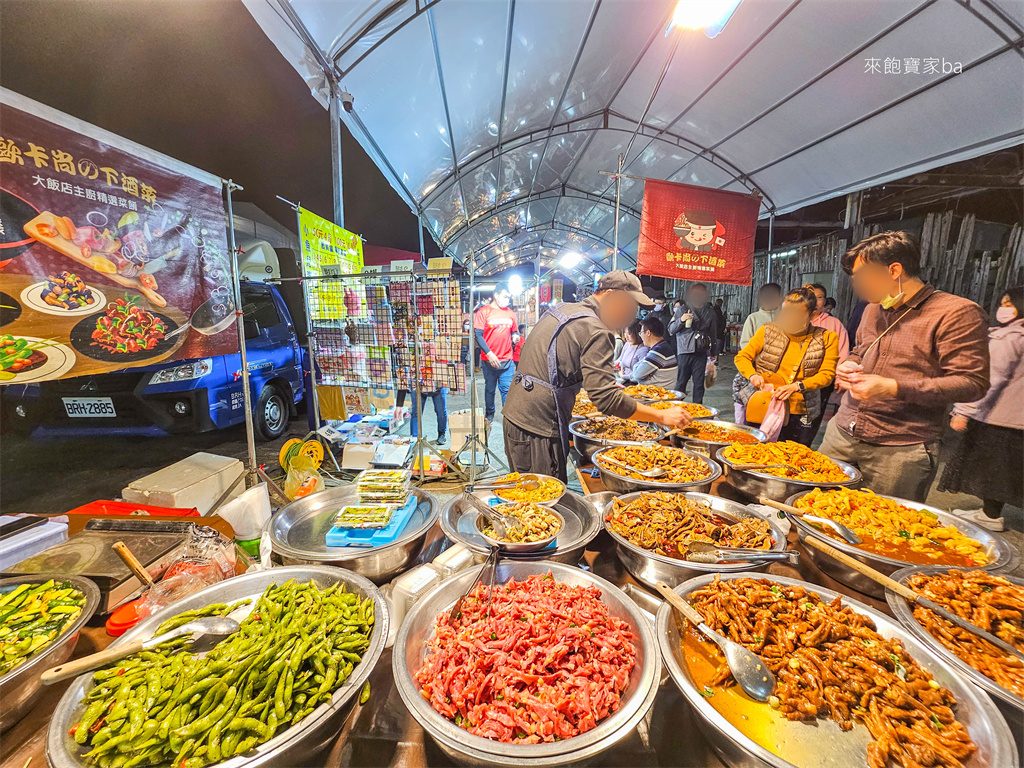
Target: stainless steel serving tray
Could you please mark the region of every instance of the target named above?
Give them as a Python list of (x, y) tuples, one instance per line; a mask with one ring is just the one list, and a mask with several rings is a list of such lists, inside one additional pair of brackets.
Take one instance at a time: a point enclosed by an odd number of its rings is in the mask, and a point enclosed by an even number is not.
[(701, 405), (709, 411), (709, 414), (693, 418), (701, 420), (716, 419), (720, 414), (720, 409), (714, 407), (701, 404), (696, 404), (689, 401), (682, 400), (682, 394), (678, 399), (666, 400), (658, 400), (647, 402), (644, 404), (652, 405), (656, 403), (677, 403), (682, 406), (688, 405)]
[[(248, 573), (214, 584), (167, 607), (137, 625), (111, 644), (115, 648), (132, 640), (151, 638), (161, 623), (179, 613), (217, 603), (228, 603), (249, 597), (254, 603), (269, 585), (283, 583), (290, 579), (301, 581), (314, 580), (321, 588), (342, 582), (354, 593), (373, 598), (375, 622), (369, 646), (346, 683), (335, 692), (330, 702), (324, 703), (304, 719), (248, 753), (217, 763), (220, 768), (239, 768), (243, 766), (309, 765), (312, 757), (335, 738), (352, 702), (383, 652), (389, 629), (389, 614), (387, 604), (378, 590), (369, 580), (351, 572), (329, 566), (295, 566)], [(81, 756), (86, 750), (75, 743), (68, 731), (80, 718), (83, 711), (80, 703), (91, 685), (91, 673), (75, 679), (60, 701), (50, 723), (46, 741), (46, 753), (50, 768), (92, 768)]]
[(33, 576), (16, 576), (0, 580), (0, 594), (5, 594), (22, 584), (41, 584), (51, 579), (68, 583), (84, 595), (85, 603), (79, 616), (50, 643), (24, 662), (0, 676), (0, 733), (20, 720), (39, 698), (42, 685), (40, 679), (42, 672), (67, 661), (73, 653), (82, 628), (95, 612), (101, 599), (99, 589), (90, 579), (75, 575), (37, 575)]
[(357, 502), (358, 496), (356, 484), (347, 484), (324, 490), (286, 505), (267, 522), (265, 530), (269, 532), (274, 552), (285, 565), (318, 564), (336, 566), (350, 570), (379, 584), (385, 583), (407, 568), (420, 552), (427, 534), (436, 522), (440, 512), (440, 504), (431, 494), (416, 488), (410, 490), (418, 499), (418, 505), (404, 531), (394, 542), (374, 548), (346, 547), (328, 547), (325, 542), (325, 537), (341, 507)]
[[(886, 589), (885, 597), (890, 609), (898, 621), (918, 639), (928, 646), (934, 654), (994, 697), (1024, 712), (1024, 698), (1015, 694), (974, 668), (947, 648), (927, 631), (913, 616), (913, 607), (903, 598)], [(891, 578), (903, 584), (912, 576), (919, 573), (928, 574), (944, 573), (953, 570), (975, 570), (958, 568), (947, 566), (913, 566), (894, 571)], [(1024, 578), (1016, 577), (1000, 573), (999, 576), (1016, 585), (1024, 588)]]
[(603, 467), (598, 460), (603, 453), (613, 449), (609, 447), (596, 451), (594, 464), (599, 470), (603, 483), (608, 490), (623, 493), (629, 493), (646, 490), (658, 490), (672, 492), (681, 492), (690, 491), (706, 493), (710, 491), (712, 484), (722, 475), (722, 469), (719, 464), (707, 456), (689, 450), (678, 448), (668, 448), (672, 450), (678, 450), (693, 458), (700, 460), (709, 468), (710, 473), (706, 478), (688, 483), (676, 483), (660, 482), (650, 479), (640, 479), (627, 477), (612, 469)]
[[(722, 573), (748, 571), (763, 571), (770, 564), (765, 561), (751, 561), (729, 564), (716, 564), (692, 562), (659, 554), (636, 545), (610, 528), (607, 517), (611, 510), (612, 502), (604, 515), (604, 528), (615, 543), (617, 557), (629, 573), (638, 580), (652, 587), (659, 581), (673, 586), (696, 576), (711, 573)], [(680, 494), (691, 500), (708, 504), (714, 512), (732, 521), (744, 518), (766, 519), (739, 503), (704, 493), (689, 492)], [(771, 520), (767, 520), (770, 526), (773, 539), (772, 551), (783, 551), (787, 545), (785, 533)], [(621, 502), (628, 503), (641, 497), (645, 492), (637, 492), (618, 497)]]
[(604, 421), (612, 417), (599, 416), (576, 420), (570, 422), (568, 429), (573, 436), (573, 445), (581, 455), (585, 463), (592, 463), (593, 454), (602, 448), (612, 446), (641, 445), (648, 442), (657, 442), (666, 431), (663, 427), (655, 424), (643, 424), (657, 431), (658, 436), (647, 440), (613, 440), (585, 434), (579, 429), (586, 423)]
[[(580, 562), (586, 547), (599, 533), (602, 526), (600, 514), (592, 503), (584, 497), (570, 491), (551, 507), (563, 516), (565, 524), (554, 542), (554, 547), (530, 553), (503, 553), (503, 557), (514, 560), (547, 560), (574, 565)], [(479, 555), (485, 555), (489, 550), (489, 546), (474, 524), (475, 514), (471, 505), (460, 495), (452, 499), (443, 509), (440, 519), (441, 528), (449, 540), (462, 544)]]
[[(731, 444), (731, 442), (720, 442), (695, 438), (683, 433), (672, 435), (670, 439), (673, 445), (704, 453), (714, 457), (718, 450)], [(767, 440), (767, 436), (760, 430), (750, 426), (737, 424), (727, 421), (709, 418), (698, 419), (703, 424), (735, 430), (749, 434), (755, 437), (761, 444)]]
[(727, 481), (738, 490), (755, 499), (763, 495), (777, 501), (783, 501), (794, 494), (816, 488), (843, 487), (854, 487), (862, 481), (862, 475), (860, 470), (848, 463), (831, 458), (842, 470), (849, 480), (838, 482), (825, 483), (800, 481), (781, 477), (762, 472), (734, 469), (732, 463), (722, 454), (729, 446), (724, 446), (715, 453), (715, 458), (722, 465)]
[[(707, 727), (702, 731), (726, 763), (735, 768), (818, 768), (826, 765), (838, 768), (861, 768), (866, 765), (866, 746), (870, 739), (866, 728), (858, 724), (845, 733), (831, 720), (819, 719), (811, 723), (785, 720), (782, 716), (776, 716), (779, 751), (787, 754), (786, 759), (761, 746), (726, 719), (694, 685), (680, 647), (680, 635), (670, 607), (666, 604), (659, 609), (656, 630), (659, 644), (669, 674), (697, 716)], [(910, 655), (953, 693), (958, 702), (957, 717), (967, 728), (979, 749), (964, 768), (999, 768), (1018, 765), (1018, 755), (1011, 731), (993, 702), (980, 690), (964, 680), (931, 652), (930, 648), (892, 618), (859, 602), (813, 584), (786, 577), (754, 573), (720, 574), (724, 580), (748, 577), (771, 580), (780, 584), (802, 586), (828, 601), (838, 597), (854, 610), (871, 618), (881, 636), (899, 638)], [(711, 582), (717, 576), (705, 575), (690, 580), (676, 587), (675, 591), (683, 597)]]
[(498, 566), (497, 579), (501, 584), (512, 578), (522, 579), (530, 575), (551, 573), (559, 583), (598, 587), (610, 612), (628, 622), (637, 638), (638, 662), (619, 709), (591, 730), (576, 737), (550, 743), (530, 745), (507, 744), (471, 734), (434, 710), (421, 694), (414, 677), (421, 664), (438, 615), (449, 609), (477, 577), (479, 569), (473, 568), (447, 579), (417, 601), (403, 623), (394, 646), (393, 674), (400, 696), (412, 715), (445, 753), (461, 764), (505, 767), (515, 765), (542, 768), (579, 764), (604, 752), (632, 732), (652, 707), (661, 676), (661, 662), (652, 626), (638, 606), (613, 584), (589, 572), (571, 566), (549, 561), (524, 562), (503, 560)]
[[(896, 497), (879, 495), (883, 498), (887, 498), (913, 509), (922, 510), (932, 513), (945, 525), (952, 525), (968, 536), (984, 544), (994, 559), (988, 564), (977, 568), (995, 572), (1013, 569), (1018, 559), (1017, 551), (1004, 537), (957, 516), (926, 504)], [(870, 552), (842, 540), (825, 534), (796, 515), (790, 515), (801, 542), (808, 536), (815, 536), (841, 551), (868, 565), (886, 575), (916, 564)], [(814, 548), (805, 546), (809, 558), (823, 571), (842, 583), (864, 594), (882, 599), (885, 592), (884, 588), (872, 580)], [(797, 500), (811, 491), (804, 491), (787, 498), (787, 503), (794, 506)]]

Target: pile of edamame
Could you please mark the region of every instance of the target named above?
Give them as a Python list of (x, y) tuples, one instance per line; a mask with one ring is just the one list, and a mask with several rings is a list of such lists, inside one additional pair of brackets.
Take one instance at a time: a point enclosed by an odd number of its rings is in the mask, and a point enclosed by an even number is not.
[[(368, 647), (374, 623), (374, 603), (335, 585), (325, 588), (292, 580), (266, 589), (239, 630), (202, 656), (189, 652), (186, 639), (178, 639), (127, 658), (93, 674), (93, 686), (84, 697), (82, 718), (70, 731), (76, 743), (89, 747), (84, 760), (101, 768), (171, 765), (175, 768), (200, 768), (243, 754), (306, 717), (346, 681)], [(215, 605), (175, 616), (157, 630), (164, 631), (201, 616), (228, 615), (237, 605)]]

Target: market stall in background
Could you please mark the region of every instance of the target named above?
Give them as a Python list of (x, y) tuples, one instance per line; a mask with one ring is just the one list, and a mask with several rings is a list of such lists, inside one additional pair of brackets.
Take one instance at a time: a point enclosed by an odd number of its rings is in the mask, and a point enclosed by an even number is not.
[[(89, 177), (98, 162), (64, 159), (37, 134), (13, 137), (16, 187), (2, 200), (9, 272), (21, 282), (0, 294), (8, 384), (113, 371), (156, 361), (196, 366), (239, 345), (239, 396), (249, 420), (247, 461), (198, 452), (127, 485), (118, 500), (84, 499), (64, 517), (11, 516), (0, 531), (0, 759), (66, 768), (148, 765), (569, 765), (802, 766), (841, 766), (979, 768), (1019, 765), (1024, 745), (1024, 589), (1019, 554), (1005, 535), (918, 500), (878, 491), (855, 463), (720, 412), (675, 387), (620, 378), (614, 398), (574, 386), (564, 413), (572, 451), (551, 473), (511, 470), (489, 439), (493, 412), (476, 400), (485, 364), (515, 373), (511, 301), (531, 335), (548, 310), (614, 291), (641, 305), (640, 274), (666, 279), (660, 302), (699, 281), (749, 310), (751, 289), (773, 279), (800, 286), (809, 270), (834, 275), (833, 292), (853, 296), (836, 259), (852, 243), (833, 238), (755, 257), (758, 220), (952, 160), (1022, 143), (1022, 94), (1004, 86), (1023, 77), (1021, 18), (993, 3), (744, 3), (655, 2), (351, 3), (325, 8), (286, 0), (245, 0), (246, 8), (328, 108), (334, 139), (335, 209), (328, 218), (292, 202), (298, 233), (297, 276), (267, 279), (264, 304), (242, 302), (232, 225), (222, 243), (220, 189), (233, 225), (233, 180), (188, 190), (199, 234), (153, 199), (132, 211), (126, 164), (99, 168), (126, 193), (100, 210), (83, 203), (103, 180), (77, 187), (58, 173)], [(366, 263), (361, 236), (344, 227), (340, 123), (344, 120), (446, 255)], [(946, 259), (951, 219), (924, 221), (926, 278), (989, 305), (989, 273), (1023, 278), (1019, 225), (997, 259), (965, 264), (975, 220), (963, 218), (953, 266)], [(944, 58), (864, 89), (875, 62), (908, 40), (932, 40)], [(310, 428), (276, 447), (276, 462), (257, 465), (254, 440), (303, 400)], [(302, 379), (291, 388), (256, 376), (274, 365), (252, 351), (274, 342), (289, 349)], [(275, 301), (298, 283), (307, 334), (274, 337), (283, 315)], [(440, 432), (447, 394), (468, 392), (469, 409), (451, 414), (444, 441), (427, 439), (424, 408), (433, 407)], [(31, 163), (46, 160), (71, 209), (35, 197)], [(476, 314), (488, 294), (509, 349), (490, 349)], [(640, 404), (648, 422), (601, 413), (610, 401)], [(87, 387), (67, 408), (103, 408)], [(951, 102), (973, 119), (942, 119)], [(72, 354), (47, 373), (52, 349)]]

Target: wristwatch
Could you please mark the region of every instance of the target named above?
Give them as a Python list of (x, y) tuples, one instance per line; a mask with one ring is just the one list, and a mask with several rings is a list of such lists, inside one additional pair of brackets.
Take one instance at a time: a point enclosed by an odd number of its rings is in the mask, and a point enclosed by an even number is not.
[(798, 384), (799, 391), (802, 393), (806, 392), (806, 388), (804, 382), (800, 381)]

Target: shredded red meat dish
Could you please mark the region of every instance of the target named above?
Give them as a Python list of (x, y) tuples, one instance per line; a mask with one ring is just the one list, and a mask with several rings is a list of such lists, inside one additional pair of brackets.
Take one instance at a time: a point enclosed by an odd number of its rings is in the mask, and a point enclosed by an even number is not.
[(447, 613), (440, 615), (423, 664), (416, 676), (421, 692), (435, 710), (476, 736), (509, 743), (530, 744), (567, 739), (589, 731), (618, 709), (637, 660), (635, 636), (627, 622), (611, 615), (598, 588), (563, 585), (549, 575), (537, 575), (495, 587), (489, 617), (486, 586), (481, 585), (463, 601), (461, 616), (451, 626)]

